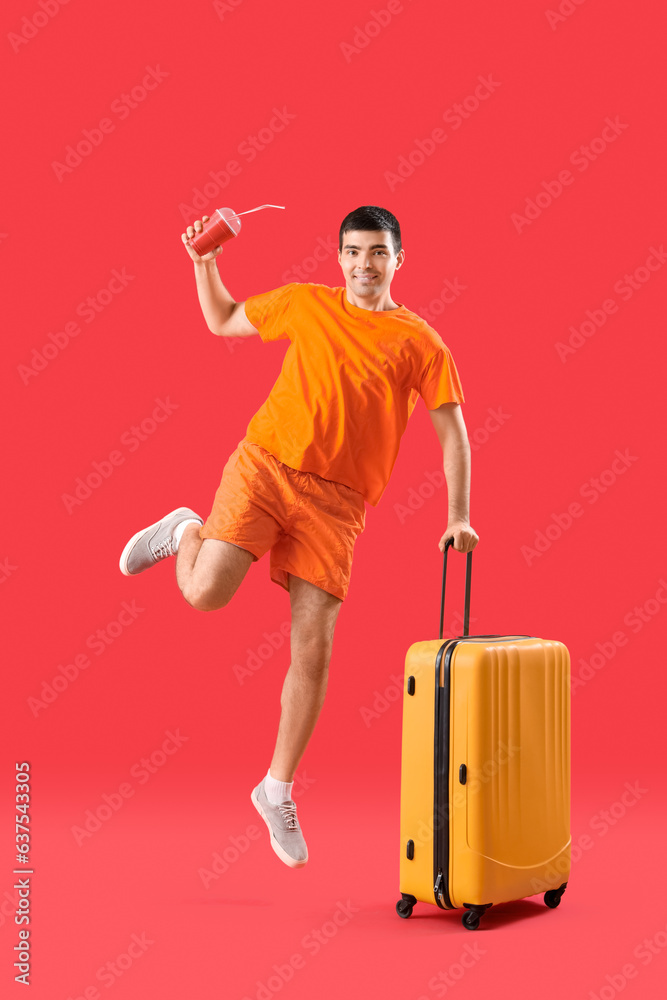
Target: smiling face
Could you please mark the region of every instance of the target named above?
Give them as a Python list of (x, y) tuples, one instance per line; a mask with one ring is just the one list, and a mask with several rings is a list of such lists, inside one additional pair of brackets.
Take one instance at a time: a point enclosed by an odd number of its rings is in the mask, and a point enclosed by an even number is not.
[(338, 254), (338, 260), (345, 277), (349, 301), (362, 308), (382, 310), (396, 307), (389, 293), (390, 285), (395, 272), (403, 263), (405, 252), (401, 249), (397, 255), (394, 250), (391, 233), (384, 230), (376, 231), (348, 231), (343, 234), (342, 247)]

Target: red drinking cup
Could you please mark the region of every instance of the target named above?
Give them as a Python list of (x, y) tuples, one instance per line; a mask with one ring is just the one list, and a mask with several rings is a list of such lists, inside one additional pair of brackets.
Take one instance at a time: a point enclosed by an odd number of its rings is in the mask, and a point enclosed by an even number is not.
[(222, 208), (215, 210), (209, 220), (205, 223), (201, 232), (197, 233), (191, 238), (187, 242), (201, 257), (238, 235), (241, 227), (241, 221), (235, 214), (231, 208)]

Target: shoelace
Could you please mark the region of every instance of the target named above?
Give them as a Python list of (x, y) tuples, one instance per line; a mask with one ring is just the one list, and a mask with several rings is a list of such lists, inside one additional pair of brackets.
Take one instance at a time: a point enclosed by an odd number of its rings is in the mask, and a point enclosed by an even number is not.
[(176, 554), (173, 546), (172, 537), (170, 536), (154, 546), (150, 546), (151, 552), (155, 561), (171, 556)]
[(298, 822), (296, 816), (296, 804), (291, 800), (290, 802), (278, 805), (286, 828), (287, 830), (298, 830)]

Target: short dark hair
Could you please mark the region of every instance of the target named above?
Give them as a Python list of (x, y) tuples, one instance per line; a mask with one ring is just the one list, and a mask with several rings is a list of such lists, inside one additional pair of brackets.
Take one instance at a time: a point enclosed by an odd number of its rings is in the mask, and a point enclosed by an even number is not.
[(342, 250), (344, 233), (350, 231), (375, 231), (382, 230), (387, 231), (391, 234), (394, 251), (397, 255), (402, 247), (400, 227), (398, 221), (394, 215), (386, 209), (376, 206), (361, 206), (348, 214), (344, 219), (341, 225), (339, 235), (339, 250)]

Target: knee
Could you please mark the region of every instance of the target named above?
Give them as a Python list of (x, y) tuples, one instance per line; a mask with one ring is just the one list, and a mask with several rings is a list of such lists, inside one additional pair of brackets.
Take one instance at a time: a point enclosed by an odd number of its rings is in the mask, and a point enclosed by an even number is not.
[(182, 588), (182, 594), (186, 602), (192, 607), (197, 610), (205, 612), (219, 610), (229, 602), (229, 598), (214, 597), (210, 590), (192, 584), (188, 584)]
[(332, 644), (327, 641), (318, 640), (308, 643), (302, 643), (292, 651), (292, 663), (296, 665), (296, 669), (303, 674), (311, 678), (320, 678), (328, 671), (332, 650)]

